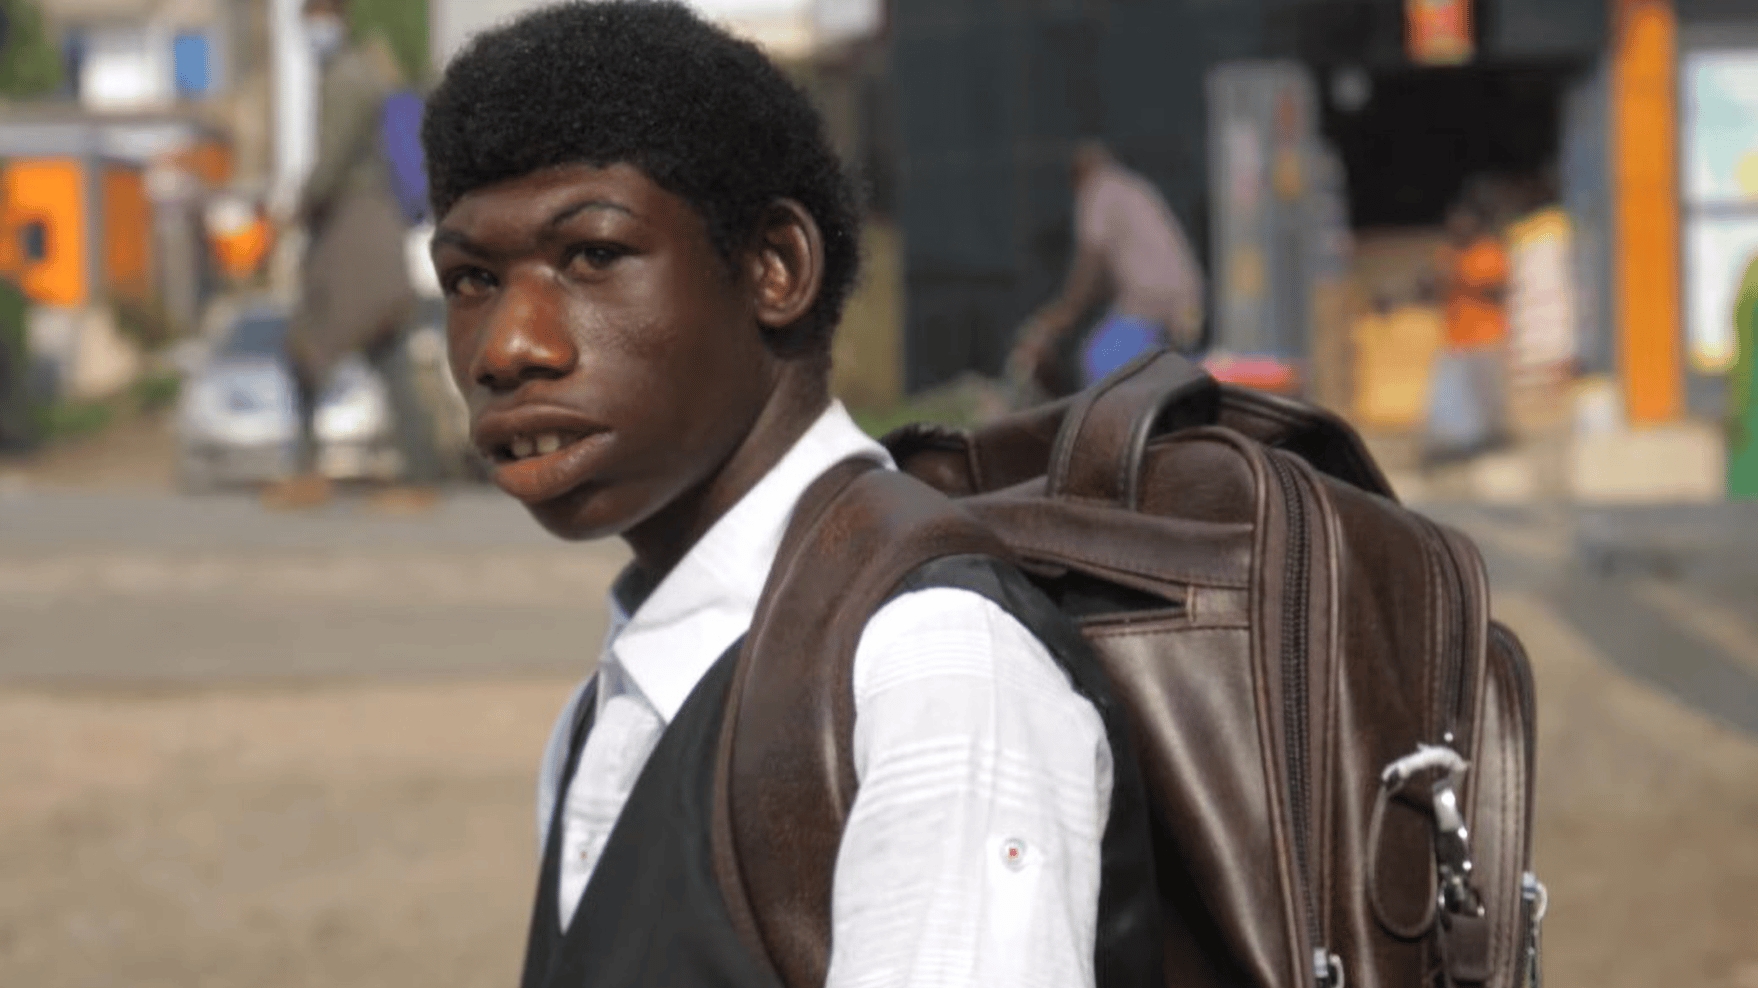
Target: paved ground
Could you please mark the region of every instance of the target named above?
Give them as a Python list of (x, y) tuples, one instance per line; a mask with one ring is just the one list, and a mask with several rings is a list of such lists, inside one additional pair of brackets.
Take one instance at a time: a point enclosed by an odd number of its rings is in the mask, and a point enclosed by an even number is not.
[[(598, 595), (623, 556), (614, 546), (560, 546), (490, 493), (458, 492), (433, 516), (391, 519), (349, 502), (317, 517), (269, 516), (241, 497), (182, 500), (118, 456), (106, 472), (72, 457), (53, 468), (0, 474), (0, 986), (425, 986), (507, 984), (515, 975), (535, 858), (531, 794), (534, 754), (569, 685), (584, 671), (602, 632)], [(1562, 528), (1511, 509), (1436, 509), (1479, 537), (1496, 575), (1497, 608), (1533, 651), (1541, 700), (1539, 867), (1553, 893), (1548, 972), (1553, 985), (1640, 986), (1675, 984), (1758, 988), (1758, 698), (1754, 579), (1758, 526), (1672, 511), (1614, 521), (1610, 576), (1580, 564)], [(150, 448), (125, 451), (151, 464)]]
[(14, 681), (219, 682), (351, 677), (432, 677), (576, 673), (595, 655), (603, 633), (599, 598), (625, 556), (615, 545), (569, 546), (547, 538), (519, 509), (488, 492), (461, 492), (432, 517), (417, 519), (376, 517), (362, 505), (345, 502), (318, 516), (271, 516), (243, 498), (184, 499), (160, 492), (15, 494), (0, 506), (0, 672)]
[(245, 495), (190, 499), (170, 493), (162, 427), (146, 425), (26, 466), (0, 463), (0, 986), (51, 988), (120, 985), (178, 988), (507, 984), (516, 978), (535, 859), (532, 793), (535, 754), (571, 685), (589, 669), (604, 629), (599, 595), (625, 556), (615, 545), (568, 546), (547, 537), (516, 507), (488, 490), (458, 490), (431, 516), (385, 517), (352, 500), (313, 516), (265, 514)]

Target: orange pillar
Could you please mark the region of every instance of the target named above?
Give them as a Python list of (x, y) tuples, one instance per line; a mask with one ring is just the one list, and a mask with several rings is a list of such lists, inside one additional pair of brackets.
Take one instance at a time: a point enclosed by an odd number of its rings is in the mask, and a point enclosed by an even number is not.
[(1609, 0), (1613, 4), (1612, 141), (1615, 222), (1613, 308), (1621, 374), (1628, 414), (1633, 424), (1656, 423), (1676, 418), (1682, 413), (1684, 374), (1682, 354), (1680, 220), (1678, 195), (1677, 26), (1671, 0)]

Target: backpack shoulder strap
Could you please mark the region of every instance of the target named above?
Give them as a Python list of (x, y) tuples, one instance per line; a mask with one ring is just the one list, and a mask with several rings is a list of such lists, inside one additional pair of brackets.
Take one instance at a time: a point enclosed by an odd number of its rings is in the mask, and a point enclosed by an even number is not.
[(811, 486), (796, 507), (735, 667), (717, 758), (712, 839), (714, 866), (734, 925), (756, 955), (767, 958), (788, 988), (822, 985), (828, 971), (834, 863), (857, 783), (850, 748), (854, 721), (852, 662), (865, 623), (909, 574), (933, 559), (966, 553), (1011, 558), (998, 537), (943, 495), (912, 478), (859, 458), (835, 466)]

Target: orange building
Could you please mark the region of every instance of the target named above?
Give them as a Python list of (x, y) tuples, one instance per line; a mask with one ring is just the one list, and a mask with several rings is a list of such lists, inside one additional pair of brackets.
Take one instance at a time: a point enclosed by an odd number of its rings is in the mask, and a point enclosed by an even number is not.
[(161, 120), (72, 118), (0, 121), (0, 275), (15, 281), (30, 299), (45, 305), (80, 306), (112, 298), (146, 301), (165, 292), (165, 267), (156, 230), (158, 215), (149, 184), (155, 168), (174, 167), (198, 182), (223, 179), (231, 166), (220, 142), (196, 123), (174, 119)]

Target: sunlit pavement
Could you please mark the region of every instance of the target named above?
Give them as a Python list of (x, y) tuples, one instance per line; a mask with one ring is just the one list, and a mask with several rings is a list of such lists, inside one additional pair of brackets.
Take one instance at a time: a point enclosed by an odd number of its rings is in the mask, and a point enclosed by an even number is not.
[(0, 984), (42, 986), (420, 986), (504, 984), (516, 980), (536, 853), (532, 801), (536, 754), (571, 685), (593, 665), (603, 632), (601, 592), (624, 558), (618, 546), (559, 544), (495, 492), (465, 487), (426, 516), (384, 516), (353, 496), (313, 514), (270, 514), (244, 494), (186, 499), (149, 486), (60, 489), (16, 485), (0, 494), (0, 876)]
[(602, 590), (626, 557), (617, 543), (566, 545), (544, 534), (518, 507), (493, 491), (461, 487), (430, 513), (409, 517), (379, 514), (361, 497), (344, 497), (312, 513), (270, 513), (245, 494), (187, 498), (160, 492), (38, 490), (0, 495), (0, 675), (16, 682), (100, 679), (135, 682), (583, 673), (594, 659), (603, 633)]
[(1566, 514), (1547, 514), (1524, 507), (1431, 506), (1427, 509), (1475, 536), (1491, 572), (1493, 594), (1530, 596), (1588, 641), (1604, 662), (1712, 718), (1758, 738), (1758, 502), (1743, 503), (1582, 507)]

